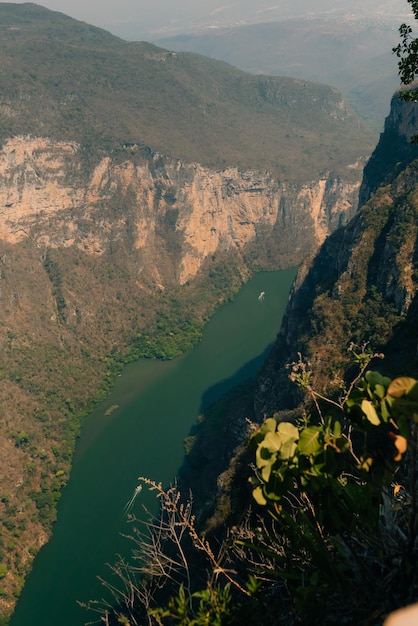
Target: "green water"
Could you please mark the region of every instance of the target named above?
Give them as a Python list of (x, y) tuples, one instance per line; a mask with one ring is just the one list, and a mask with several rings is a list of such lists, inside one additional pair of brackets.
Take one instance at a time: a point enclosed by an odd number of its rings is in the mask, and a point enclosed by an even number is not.
[[(260, 273), (242, 288), (234, 300), (218, 310), (206, 328), (201, 343), (181, 358), (168, 362), (143, 360), (126, 368), (108, 400), (85, 421), (76, 452), (70, 480), (62, 495), (51, 541), (39, 552), (11, 621), (11, 626), (79, 626), (98, 620), (99, 616), (80, 607), (76, 602), (102, 598), (106, 593), (97, 576), (114, 581), (108, 564), (114, 563), (118, 554), (129, 554), (130, 542), (121, 535), (129, 530), (122, 511), (135, 490), (138, 475), (168, 484), (176, 474), (183, 457), (183, 442), (203, 406), (219, 397), (237, 383), (256, 373), (278, 331), (295, 271), (291, 269), (279, 272)], [(155, 507), (151, 494), (144, 489), (135, 500), (133, 512), (141, 517), (142, 506)], [(106, 417), (105, 412), (113, 405), (118, 405), (118, 409)], [(265, 292), (264, 301), (257, 300), (261, 291)]]

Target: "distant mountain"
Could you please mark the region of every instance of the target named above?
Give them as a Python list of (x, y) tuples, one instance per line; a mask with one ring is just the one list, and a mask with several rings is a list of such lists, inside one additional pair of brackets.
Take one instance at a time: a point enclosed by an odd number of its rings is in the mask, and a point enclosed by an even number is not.
[(226, 61), (243, 70), (259, 74), (295, 77), (335, 86), (340, 90), (351, 107), (377, 131), (382, 129), (391, 96), (399, 83), (397, 72), (397, 61), (391, 51), (398, 41), (398, 27), (402, 20), (391, 22), (374, 17), (355, 18), (351, 15), (342, 20), (332, 17), (292, 19), (253, 25), (214, 29), (185, 34), (163, 39), (153, 39), (155, 43), (171, 50), (196, 52), (215, 59)]
[(249, 75), (226, 64), (191, 54), (174, 54), (146, 43), (127, 43), (99, 29), (31, 4), (0, 4), (0, 36), (2, 55), (0, 74), (0, 138), (18, 134), (36, 133), (64, 140), (76, 140), (97, 150), (101, 146), (107, 148), (127, 142), (145, 144), (166, 155), (215, 167), (230, 165), (275, 171), (288, 178), (314, 176), (318, 169), (335, 169), (371, 150), (371, 135), (346, 107), (337, 91), (308, 82)]
[(137, 14), (133, 6), (128, 19), (120, 12), (112, 15), (112, 9), (104, 6), (101, 16), (97, 16), (97, 12), (87, 6), (78, 9), (78, 13), (83, 12), (83, 19), (97, 24), (100, 18), (100, 24), (115, 34), (128, 39), (135, 40), (143, 39), (147, 40), (184, 33), (193, 33), (212, 30), (219, 28), (230, 27), (280, 21), (292, 19), (302, 19), (316, 17), (331, 19), (337, 16), (339, 20), (360, 20), (369, 19), (376, 23), (398, 24), (405, 20), (410, 12), (408, 4), (397, 0), (387, 0), (383, 2), (376, 0), (353, 0), (349, 3), (341, 0), (277, 0), (273, 3), (269, 0), (233, 0), (223, 4), (216, 0), (208, 0), (199, 3), (192, 0), (178, 0), (169, 4), (164, 0), (142, 0)]

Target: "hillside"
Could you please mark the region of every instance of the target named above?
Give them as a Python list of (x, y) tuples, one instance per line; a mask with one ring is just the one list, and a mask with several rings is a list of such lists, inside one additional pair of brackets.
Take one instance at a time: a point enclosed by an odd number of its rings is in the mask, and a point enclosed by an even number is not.
[(398, 42), (397, 28), (402, 21), (400, 16), (398, 22), (380, 20), (374, 17), (353, 13), (346, 17), (331, 15), (319, 17), (304, 17), (260, 24), (242, 25), (226, 28), (211, 29), (164, 38), (154, 38), (154, 43), (175, 51), (189, 51), (227, 62), (243, 70), (258, 74), (306, 79), (336, 87), (342, 92), (345, 100), (375, 131), (380, 132), (388, 110), (388, 104), (393, 92), (398, 87), (397, 64), (391, 50)]
[(94, 155), (101, 149), (108, 149), (126, 143), (142, 143), (168, 156), (217, 168), (233, 165), (245, 168), (273, 171), (290, 180), (308, 179), (315, 171), (332, 169), (340, 173), (347, 163), (354, 163), (360, 154), (367, 155), (371, 149), (371, 135), (347, 108), (336, 90), (302, 81), (249, 75), (228, 65), (191, 54), (174, 54), (146, 43), (128, 43), (98, 29), (31, 4), (0, 4), (0, 37), (3, 59), (0, 75), (1, 103), (0, 138), (33, 133), (34, 126), (38, 134), (60, 140), (80, 141)]

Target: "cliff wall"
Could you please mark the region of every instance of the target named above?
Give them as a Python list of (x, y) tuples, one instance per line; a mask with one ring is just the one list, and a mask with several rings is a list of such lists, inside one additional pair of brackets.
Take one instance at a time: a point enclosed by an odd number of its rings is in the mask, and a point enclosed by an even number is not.
[[(387, 352), (387, 357), (381, 366), (394, 374), (413, 366), (417, 334), (412, 332), (417, 288), (417, 233), (418, 147), (409, 141), (418, 129), (417, 109), (415, 104), (403, 102), (395, 93), (382, 136), (364, 171), (360, 198), (366, 201), (348, 225), (328, 238), (312, 263), (305, 263), (299, 272), (276, 345), (261, 375), (259, 391), (256, 395), (256, 415), (294, 407), (300, 396), (289, 380), (285, 364), (297, 361), (299, 352), (310, 361), (320, 387), (331, 387), (342, 376), (349, 359), (347, 349), (351, 342), (359, 344), (369, 341), (369, 348)], [(411, 344), (403, 346), (396, 360), (392, 349), (394, 337), (404, 324), (412, 331)]]
[(399, 91), (392, 96), (390, 111), (385, 121), (384, 130), (377, 145), (364, 169), (364, 174), (359, 196), (359, 205), (363, 205), (380, 186), (391, 181), (412, 161), (418, 157), (418, 150), (417, 145), (410, 141), (417, 132), (418, 126), (418, 111), (415, 103), (402, 101), (399, 96)]
[[(103, 255), (115, 241), (122, 241), (138, 258), (139, 270), (163, 285), (166, 281), (182, 284), (196, 276), (205, 260), (220, 251), (241, 250), (258, 239), (274, 233), (274, 242), (291, 262), (296, 263), (322, 243), (328, 234), (350, 218), (356, 209), (361, 165), (353, 166), (358, 173), (357, 181), (345, 181), (331, 173), (299, 185), (281, 182), (268, 173), (241, 170), (231, 167), (224, 170), (212, 170), (195, 163), (187, 163), (167, 158), (135, 145), (126, 146), (117, 153), (104, 154), (90, 171), (85, 170), (80, 145), (22, 136), (8, 139), (0, 151), (0, 236), (3, 241), (14, 244), (29, 239), (38, 247), (68, 248), (73, 246), (83, 252), (93, 255)], [(161, 265), (168, 260), (171, 266), (171, 272)]]

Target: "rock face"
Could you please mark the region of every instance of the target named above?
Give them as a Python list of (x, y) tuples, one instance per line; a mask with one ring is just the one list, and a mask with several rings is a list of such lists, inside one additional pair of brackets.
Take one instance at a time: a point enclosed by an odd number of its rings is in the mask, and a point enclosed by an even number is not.
[(381, 135), (379, 141), (364, 170), (364, 174), (359, 196), (359, 202), (360, 206), (366, 202), (374, 191), (385, 182), (390, 182), (398, 174), (412, 161), (418, 157), (418, 147), (409, 140), (417, 133), (418, 125), (418, 111), (415, 103), (401, 101), (398, 91), (392, 98), (389, 114), (385, 121), (384, 131)]
[[(84, 171), (80, 146), (76, 144), (22, 136), (6, 140), (0, 152), (0, 238), (14, 244), (29, 238), (39, 247), (67, 248), (74, 246), (87, 254), (102, 255), (115, 240), (123, 240), (138, 255), (141, 269), (162, 283), (170, 279), (182, 285), (197, 275), (204, 261), (219, 251), (241, 250), (258, 239), (274, 233), (274, 242), (295, 264), (324, 241), (328, 234), (350, 218), (356, 207), (359, 182), (346, 182), (330, 174), (298, 186), (279, 182), (269, 174), (232, 168), (216, 171), (201, 166), (165, 158), (135, 145), (126, 146), (117, 154), (103, 155), (90, 171)], [(168, 277), (161, 266), (161, 259), (167, 257), (171, 260), (172, 272)], [(360, 163), (356, 167), (360, 177)]]
[[(318, 386), (323, 389), (330, 388), (342, 377), (349, 360), (347, 349), (351, 342), (361, 345), (369, 341), (369, 348), (385, 353), (385, 359), (379, 367), (396, 376), (407, 368), (409, 372), (415, 371), (417, 338), (416, 321), (417, 309), (418, 225), (418, 149), (408, 141), (418, 130), (417, 106), (404, 103), (395, 94), (383, 135), (365, 170), (360, 197), (368, 200), (346, 228), (331, 235), (324, 244), (311, 264), (305, 264), (300, 270), (276, 344), (260, 377), (260, 383), (255, 396), (255, 412), (258, 417), (285, 409), (292, 409), (301, 399), (295, 385), (289, 382), (287, 364), (297, 361), (299, 352), (308, 360), (315, 374)], [(397, 337), (403, 337), (401, 347), (396, 345)]]

